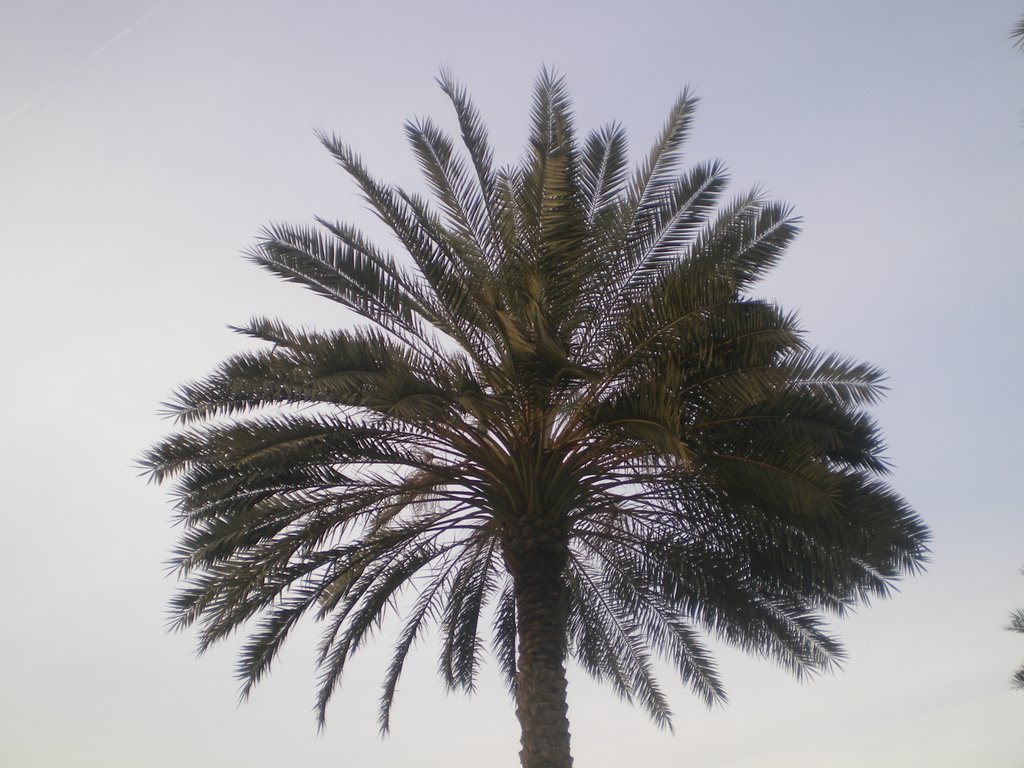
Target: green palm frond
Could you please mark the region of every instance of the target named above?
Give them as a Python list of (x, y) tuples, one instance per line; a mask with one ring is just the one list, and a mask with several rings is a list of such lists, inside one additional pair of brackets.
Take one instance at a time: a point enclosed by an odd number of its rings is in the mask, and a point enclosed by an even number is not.
[(625, 203), (625, 208), (631, 215), (633, 222), (643, 213), (645, 206), (654, 205), (674, 186), (678, 166), (682, 159), (683, 148), (691, 128), (698, 99), (688, 90), (684, 90), (675, 100), (661, 133), (646, 158), (636, 170)]
[(625, 238), (626, 247), (634, 266), (621, 287), (628, 297), (640, 291), (645, 285), (656, 284), (659, 273), (675, 264), (680, 254), (690, 247), (702, 226), (714, 211), (720, 196), (727, 184), (728, 178), (723, 165), (718, 162), (698, 164), (675, 182), (673, 187), (651, 204), (643, 219), (635, 223), (631, 232)]
[(611, 124), (589, 134), (582, 152), (579, 183), (584, 207), (585, 222), (592, 232), (607, 213), (615, 213), (629, 172), (626, 132), (620, 124)]
[[(501, 210), (498, 206), (498, 199), (495, 173), (493, 167), (493, 151), (490, 146), (486, 128), (479, 113), (465, 88), (456, 81), (450, 72), (443, 70), (437, 81), (451, 101), (458, 117), (462, 140), (467, 149), (477, 180), (481, 197), (488, 217), (487, 223), (492, 237), (496, 237)], [(484, 252), (488, 256), (499, 241), (496, 239), (489, 242)]]
[(184, 424), (212, 418), (243, 414), (273, 403), (301, 406), (333, 405), (363, 408), (381, 417), (413, 423), (431, 423), (457, 407), (461, 390), (477, 385), (460, 359), (438, 352), (429, 360), (372, 329), (318, 333), (296, 332), (277, 322), (256, 317), (249, 324), (234, 330), (275, 344), (271, 349), (232, 356), (207, 378), (180, 387), (165, 411)]
[[(485, 301), (481, 307), (481, 288), (486, 294), (486, 283), (482, 276), (474, 273), (474, 260), (457, 247), (458, 242), (427, 209), (424, 203), (399, 189), (383, 185), (370, 175), (358, 155), (335, 137), (320, 134), (321, 142), (358, 185), (366, 201), (389, 228), (416, 264), (425, 284), (431, 288), (443, 310), (434, 326), (455, 339), (468, 355), (486, 355), (490, 350), (488, 340), (481, 333), (481, 327), (486, 325)], [(484, 356), (477, 361), (484, 365), (490, 357)], [(468, 282), (466, 277), (477, 280), (475, 284)]]
[[(434, 198), (440, 205), (448, 221), (448, 227), (453, 234), (453, 248), (473, 276), (485, 275), (485, 255), (494, 242), (489, 229), (490, 219), (487, 205), (477, 185), (478, 179), (472, 178), (455, 150), (452, 140), (427, 118), (419, 121), (406, 123), (405, 130), (410, 144), (420, 163), (424, 176), (428, 181)], [(497, 255), (492, 255), (491, 261), (497, 260)]]
[(422, 319), (396, 273), (396, 267), (382, 263), (372, 254), (361, 253), (315, 229), (279, 225), (265, 229), (263, 238), (248, 255), (252, 261), (285, 279), (302, 284), (326, 297), (337, 301), (400, 338), (412, 338), (423, 341), (427, 338)]

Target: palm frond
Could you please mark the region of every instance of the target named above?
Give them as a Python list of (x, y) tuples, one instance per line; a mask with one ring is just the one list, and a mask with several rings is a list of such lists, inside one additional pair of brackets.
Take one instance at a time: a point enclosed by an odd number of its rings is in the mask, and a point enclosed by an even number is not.
[(589, 134), (581, 156), (580, 169), (580, 188), (584, 210), (584, 219), (588, 229), (594, 229), (604, 214), (616, 208), (628, 175), (627, 141), (624, 128), (618, 124), (611, 124)]
[(460, 254), (457, 244), (427, 209), (426, 205), (400, 190), (387, 187), (371, 176), (358, 156), (336, 137), (320, 134), (321, 142), (358, 185), (368, 203), (380, 219), (389, 227), (417, 265), (425, 280), (447, 311), (445, 325), (457, 329), (452, 335), (467, 354), (485, 366), (488, 361), (489, 344), (480, 331), (487, 326), (486, 314), (480, 304), (479, 287), (467, 284), (466, 266), (473, 264)]
[(455, 150), (452, 140), (427, 118), (406, 124), (405, 131), (435, 198), (440, 204), (456, 237), (452, 239), (459, 247), (452, 250), (472, 276), (482, 279), (486, 272), (485, 257), (494, 241), (489, 231), (490, 220), (485, 200)]
[(490, 146), (486, 128), (465, 87), (458, 83), (450, 71), (443, 70), (438, 79), (439, 84), (452, 103), (458, 119), (462, 139), (472, 163), (487, 218), (486, 222), (488, 235), (483, 252), (491, 261), (490, 266), (494, 268), (500, 255), (501, 240), (497, 233), (502, 212), (496, 186), (496, 175), (493, 168), (493, 151)]
[(682, 150), (691, 128), (698, 100), (688, 89), (681, 92), (673, 104), (663, 129), (648, 155), (635, 172), (626, 202), (626, 208), (634, 219), (646, 206), (653, 204), (665, 194), (671, 186), (675, 172), (682, 158)]

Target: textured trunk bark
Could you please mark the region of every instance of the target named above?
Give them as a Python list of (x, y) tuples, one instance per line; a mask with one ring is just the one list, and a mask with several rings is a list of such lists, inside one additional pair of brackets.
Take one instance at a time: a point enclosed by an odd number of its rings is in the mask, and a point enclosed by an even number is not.
[(549, 541), (539, 545), (529, 546), (511, 558), (516, 600), (518, 643), (516, 710), (521, 727), (521, 768), (571, 768), (570, 738), (567, 714), (567, 684), (565, 672), (566, 620), (562, 571), (566, 562), (567, 548), (560, 542), (554, 545)]

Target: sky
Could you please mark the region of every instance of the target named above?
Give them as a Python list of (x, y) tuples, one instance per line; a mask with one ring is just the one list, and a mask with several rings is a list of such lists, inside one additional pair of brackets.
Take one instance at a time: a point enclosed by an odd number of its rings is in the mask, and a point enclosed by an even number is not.
[(495, 666), (486, 666), (474, 697), (444, 693), (429, 639), (409, 659), (386, 740), (378, 736), (375, 715), (388, 638), (357, 657), (319, 735), (313, 718), (315, 625), (298, 628), (269, 677), (239, 706), (231, 641), (197, 659), (192, 635), (166, 632), (167, 603), (176, 586), (166, 564), (177, 535), (166, 490), (146, 484), (135, 465), (138, 454), (172, 428), (157, 412), (171, 391), (246, 343), (225, 328), (258, 313), (330, 328), (350, 321), (334, 305), (259, 271), (239, 256), (263, 225), (328, 216), (378, 231), (352, 186), (319, 145), (313, 130), (334, 131), (359, 150), (376, 175), (422, 190), (402, 129), (404, 119), (426, 115), (454, 124), (434, 76), (447, 66), (468, 86), (489, 125), (499, 161), (514, 162), (524, 147), (532, 84), (544, 64), (567, 75), (580, 129), (621, 121), (638, 159), (656, 135), (676, 94), (689, 84), (702, 98), (688, 152), (690, 160), (723, 159), (731, 169), (736, 193), (756, 184), (795, 207), (805, 230), (759, 293), (799, 312), (813, 343), (883, 366), (890, 394), (875, 412), (886, 434), (894, 485), (930, 524), (934, 538), (928, 572), (900, 583), (900, 593), (834, 625), (850, 655), (841, 672), (808, 682), (724, 647), (717, 652), (731, 703), (709, 711), (666, 672), (676, 731), (658, 731), (643, 715), (571, 668), (569, 703), (576, 766), (602, 768), (634, 764), (712, 768), (1020, 767), (1024, 693), (1010, 690), (1008, 677), (1024, 660), (1024, 637), (1004, 630), (1010, 610), (1024, 606), (1024, 518), (1019, 487), (1022, 463), (1021, 213), (1024, 208), (1024, 55), (1007, 38), (1024, 8), (1007, 0), (620, 2), (326, 2), (4, 0), (0, 5), (0, 308), (3, 325), (0, 568), (0, 764), (11, 768), (332, 765), (517, 766), (518, 725)]

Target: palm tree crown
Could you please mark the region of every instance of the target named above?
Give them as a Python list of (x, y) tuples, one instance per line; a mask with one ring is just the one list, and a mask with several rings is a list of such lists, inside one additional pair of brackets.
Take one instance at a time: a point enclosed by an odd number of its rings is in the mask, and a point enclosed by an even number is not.
[(325, 621), (317, 709), (321, 721), (348, 660), (392, 610), (402, 616), (379, 710), (383, 730), (408, 650), (429, 625), (440, 630), (440, 673), (448, 687), (472, 689), (487, 642), (517, 701), (525, 766), (570, 766), (564, 664), (568, 658), (667, 725), (669, 709), (651, 662), (660, 655), (708, 703), (725, 699), (705, 635), (772, 658), (799, 675), (828, 668), (843, 654), (823, 620), (870, 596), (885, 596), (894, 578), (919, 568), (925, 556), (926, 528), (886, 482), (879, 430), (864, 410), (880, 396), (881, 370), (809, 348), (795, 316), (749, 293), (798, 232), (791, 210), (751, 192), (723, 203), (727, 172), (717, 161), (679, 168), (696, 103), (688, 92), (679, 96), (651, 153), (630, 172), (624, 130), (614, 123), (577, 140), (565, 83), (545, 71), (536, 85), (528, 150), (518, 166), (497, 169), (480, 117), (463, 89), (445, 75), (439, 82), (455, 106), (466, 155), (428, 119), (405, 128), (433, 199), (375, 180), (355, 153), (331, 135), (320, 139), (402, 245), (401, 259), (380, 249), (349, 225), (318, 218), (316, 227), (271, 226), (248, 255), (252, 261), (359, 314), (364, 324), (338, 331), (308, 331), (259, 317), (238, 329), (268, 346), (229, 358), (205, 379), (180, 387), (169, 407), (181, 427), (145, 454), (144, 463), (155, 481), (174, 479), (183, 532), (175, 558), (185, 585), (172, 603), (177, 627), (198, 624), (201, 649), (245, 625), (251, 628), (239, 662), (245, 693), (265, 673), (293, 626), (308, 612)]

